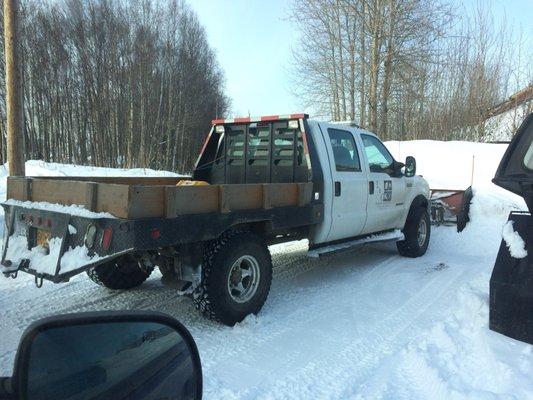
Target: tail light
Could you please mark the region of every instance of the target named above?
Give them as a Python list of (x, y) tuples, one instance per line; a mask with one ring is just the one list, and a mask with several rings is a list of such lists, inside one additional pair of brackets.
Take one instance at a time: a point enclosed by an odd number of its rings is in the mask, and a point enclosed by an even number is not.
[(156, 240), (160, 238), (161, 234), (159, 229), (158, 228), (154, 228), (151, 232), (151, 234), (152, 238)]
[(113, 231), (111, 227), (108, 227), (104, 229), (104, 231), (102, 239), (102, 247), (104, 250), (108, 250), (110, 246), (112, 238), (113, 232)]

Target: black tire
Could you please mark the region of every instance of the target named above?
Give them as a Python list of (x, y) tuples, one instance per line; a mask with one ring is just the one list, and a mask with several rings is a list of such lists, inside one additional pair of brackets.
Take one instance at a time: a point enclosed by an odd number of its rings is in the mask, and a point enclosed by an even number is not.
[[(431, 225), (429, 215), (426, 208), (419, 206), (410, 210), (403, 232), (405, 239), (396, 243), (399, 254), (405, 257), (416, 258), (425, 254), (429, 244), (431, 231)], [(419, 232), (419, 228), (424, 229), (421, 224), (425, 224), (426, 235), (422, 241)]]
[[(194, 293), (193, 297), (195, 304), (204, 316), (229, 326), (241, 321), (249, 314), (257, 314), (261, 309), (269, 293), (272, 276), (272, 264), (270, 252), (261, 238), (253, 233), (242, 232), (230, 232), (206, 246), (202, 268), (202, 278), (201, 283)], [(249, 257), (256, 261), (256, 268), (260, 272), (255, 285), (255, 290), (249, 299), (243, 302), (237, 302), (234, 298), (235, 294), (229, 289), (230, 275), (235, 263), (244, 257)]]
[(132, 256), (128, 254), (108, 262), (89, 269), (87, 274), (91, 280), (100, 285), (113, 290), (128, 289), (136, 287), (142, 284), (150, 275), (154, 268), (140, 267), (139, 261)]

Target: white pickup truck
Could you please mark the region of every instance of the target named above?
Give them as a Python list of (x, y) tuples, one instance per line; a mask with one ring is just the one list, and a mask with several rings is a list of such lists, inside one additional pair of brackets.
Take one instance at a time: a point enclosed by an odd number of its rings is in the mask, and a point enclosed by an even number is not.
[[(409, 156), (404, 164), (396, 161), (384, 145), (374, 134), (353, 126), (311, 121), (305, 113), (292, 115), (214, 120), (189, 182), (178, 182), (178, 178), (153, 179), (98, 177), (38, 178), (16, 177), (8, 179), (8, 200), (5, 204), (7, 241), (2, 255), (3, 273), (15, 275), (19, 271), (33, 274), (39, 287), (43, 279), (59, 283), (85, 270), (94, 282), (110, 289), (127, 289), (140, 285), (157, 266), (162, 273), (164, 282), (192, 295), (197, 306), (206, 316), (230, 325), (261, 309), (270, 290), (272, 267), (268, 245), (300, 239), (308, 239), (311, 256), (373, 240), (395, 239), (400, 255), (417, 258), (425, 253), (430, 239), (429, 190), (427, 182), (416, 174), (416, 161)], [(68, 208), (47, 208), (42, 202), (83, 205), (89, 213), (70, 213)]]

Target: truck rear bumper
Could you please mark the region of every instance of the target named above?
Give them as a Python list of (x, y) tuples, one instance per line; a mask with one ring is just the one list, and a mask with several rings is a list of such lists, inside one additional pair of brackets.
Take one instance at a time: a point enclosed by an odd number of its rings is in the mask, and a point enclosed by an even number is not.
[[(66, 213), (33, 208), (27, 208), (23, 206), (3, 204), (6, 216), (6, 222), (1, 264), (3, 274), (10, 275), (18, 271), (26, 272), (33, 275), (37, 278), (58, 282), (67, 281), (73, 276), (99, 264), (103, 263), (132, 250), (131, 240), (115, 231), (120, 220), (109, 218), (94, 219), (72, 215)], [(91, 230), (95, 232), (90, 243), (86, 240)]]

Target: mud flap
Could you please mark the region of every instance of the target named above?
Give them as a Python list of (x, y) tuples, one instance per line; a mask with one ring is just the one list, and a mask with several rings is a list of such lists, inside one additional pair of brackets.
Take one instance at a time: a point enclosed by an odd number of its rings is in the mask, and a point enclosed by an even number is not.
[(533, 218), (527, 213), (512, 212), (509, 217), (509, 221), (514, 221), (514, 229), (526, 243), (528, 254), (525, 258), (519, 259), (511, 257), (509, 250), (504, 240), (502, 241), (490, 282), (490, 329), (518, 340), (533, 344)]

